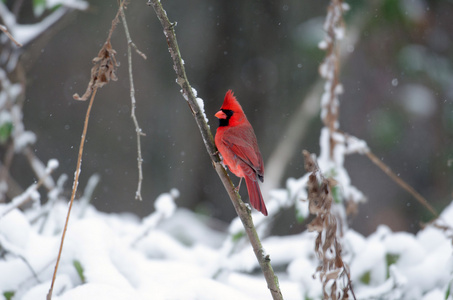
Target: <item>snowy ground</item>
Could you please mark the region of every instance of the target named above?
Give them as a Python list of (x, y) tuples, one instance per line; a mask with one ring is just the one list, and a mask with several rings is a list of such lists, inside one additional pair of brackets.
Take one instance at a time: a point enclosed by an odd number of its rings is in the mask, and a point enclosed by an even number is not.
[[(142, 221), (129, 214), (107, 214), (97, 211), (91, 206), (83, 206), (76, 202), (73, 210), (53, 297), (57, 300), (82, 299), (186, 299), (271, 299), (264, 279), (258, 268), (253, 252), (245, 239), (231, 233), (212, 230), (208, 225), (211, 220), (175, 206), (174, 201), (178, 191), (161, 195), (156, 201), (156, 211)], [(453, 299), (449, 292), (453, 279), (452, 232), (429, 226), (415, 235), (403, 232), (395, 233), (383, 224), (368, 238), (349, 229), (344, 238), (344, 258), (349, 264), (357, 299)], [(56, 203), (47, 213), (40, 215), (40, 206), (25, 211), (13, 210), (0, 219), (0, 292), (3, 299), (22, 299), (27, 300), (44, 299), (49, 289), (67, 205), (64, 201)], [(285, 299), (320, 299), (321, 287), (318, 279), (313, 277), (318, 262), (314, 254), (314, 237), (312, 233), (305, 232), (297, 235), (287, 236), (270, 236), (263, 239), (263, 244), (279, 277), (281, 289)], [(443, 211), (441, 218), (446, 225), (453, 226), (453, 203)], [(237, 230), (235, 225), (231, 225), (230, 232)], [(7, 205), (2, 205), (0, 211), (4, 211)]]

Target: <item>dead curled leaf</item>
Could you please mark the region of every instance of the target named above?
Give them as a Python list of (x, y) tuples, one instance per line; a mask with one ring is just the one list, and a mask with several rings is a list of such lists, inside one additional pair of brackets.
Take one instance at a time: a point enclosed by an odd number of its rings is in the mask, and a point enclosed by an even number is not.
[(80, 97), (78, 93), (74, 94), (73, 97), (76, 100), (86, 101), (92, 93), (94, 89), (102, 87), (106, 84), (111, 80), (116, 81), (117, 77), (115, 73), (116, 69), (119, 65), (115, 58), (116, 51), (112, 47), (110, 41), (107, 41), (103, 46), (99, 52), (98, 56), (93, 59), (93, 63), (94, 65), (91, 70), (91, 79), (86, 90), (84, 94)]
[[(315, 242), (315, 251), (320, 263), (316, 270), (320, 276), (323, 286), (323, 291), (324, 299), (348, 299), (348, 294), (350, 283), (350, 279), (347, 264), (343, 262), (341, 255), (342, 248), (337, 236), (337, 222), (335, 217), (331, 211), (333, 200), (331, 188), (338, 184), (334, 179), (324, 177), (321, 172), (316, 161), (316, 158), (307, 151), (303, 151), (306, 171), (311, 173), (307, 182), (309, 206), (309, 212), (316, 216), (308, 225), (308, 230), (318, 232)], [(348, 282), (345, 286), (341, 288), (343, 291), (343, 295), (337, 294), (337, 281), (340, 282), (341, 277), (345, 277)], [(333, 281), (331, 287), (327, 288), (329, 281)]]

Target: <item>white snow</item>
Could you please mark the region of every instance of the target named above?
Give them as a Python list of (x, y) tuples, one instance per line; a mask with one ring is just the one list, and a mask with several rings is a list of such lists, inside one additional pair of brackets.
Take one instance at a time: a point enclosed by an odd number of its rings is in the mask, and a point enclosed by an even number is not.
[[(21, 251), (21, 249), (25, 249), (29, 241), (29, 237), (31, 229), (28, 221), (22, 213), (16, 209), (14, 209), (5, 216), (0, 219), (0, 237), (2, 248), (9, 247), (14, 249), (13, 254), (17, 251)], [(5, 205), (2, 205), (0, 208), (4, 209)]]
[(33, 40), (40, 35), (67, 13), (67, 9), (64, 7), (60, 7), (48, 16), (43, 19), (40, 23), (36, 24), (12, 24), (9, 29), (11, 33), (18, 42), (24, 45), (28, 44)]
[(2, 126), (7, 123), (11, 123), (12, 121), (11, 114), (7, 111), (3, 110), (1, 111), (0, 112), (0, 126)]
[(206, 115), (204, 107), (204, 101), (200, 98), (197, 97), (196, 100), (203, 116), (206, 123), (207, 124), (209, 124), (209, 121)]
[(157, 211), (162, 214), (164, 218), (166, 218), (170, 217), (174, 213), (176, 209), (176, 205), (174, 201), (175, 198), (179, 197), (179, 191), (176, 189), (172, 189), (169, 194), (163, 194), (159, 196), (156, 200), (154, 205), (156, 210)]
[(58, 169), (59, 163), (57, 159), (50, 159), (48, 162), (47, 168), (46, 169), (46, 173), (48, 173), (56, 169), (57, 167)]
[(77, 0), (48, 0), (43, 2), (45, 6), (37, 5), (37, 11), (35, 11), (38, 15), (42, 14), (46, 8), (50, 9), (54, 9), (57, 5), (61, 4), (62, 6), (54, 10), (39, 23), (29, 24), (18, 24), (15, 17), (6, 7), (3, 2), (0, 2), (0, 14), (6, 26), (14, 38), (20, 43), (24, 45), (28, 44), (45, 31), (67, 13), (69, 9), (84, 9), (88, 8), (88, 2)]
[(324, 50), (326, 50), (328, 46), (328, 44), (325, 40), (321, 40), (323, 41), (320, 41), (318, 45), (319, 49)]
[[(227, 299), (272, 299), (255, 256), (238, 217), (228, 224), (177, 207), (178, 189), (160, 195), (154, 202), (154, 210), (143, 220), (130, 214), (108, 214), (97, 211), (87, 200), (99, 178), (94, 176), (81, 200), (75, 201), (55, 287), (53, 300), (102, 299), (170, 299), (174, 300)], [(374, 234), (366, 237), (346, 227), (342, 241), (344, 261), (349, 265), (351, 277), (358, 299), (445, 299), (447, 290), (453, 288), (453, 264), (452, 249), (453, 201), (443, 212), (438, 222), (451, 228), (429, 225), (415, 234), (404, 232), (393, 232), (385, 225), (379, 226)], [(49, 289), (68, 204), (63, 195), (63, 184), (68, 177), (61, 176), (56, 185), (50, 176), (47, 181), (48, 203), (40, 204), (41, 195), (34, 184), (7, 204), (0, 204), (0, 300), (8, 292), (14, 293), (13, 299), (35, 300), (45, 298)], [(271, 235), (273, 216), (286, 208), (295, 206), (299, 217), (308, 218), (307, 184), (308, 174), (300, 178), (287, 180), (285, 188), (271, 191), (268, 204), (269, 218), (254, 213), (253, 217), (263, 244), (264, 255), (269, 255), (285, 300), (321, 299), (322, 288), (316, 268), (320, 264), (314, 251), (316, 233), (305, 231), (297, 234)], [(345, 156), (352, 153), (365, 153), (369, 149), (365, 141), (339, 133), (330, 134), (324, 127), (320, 140), (321, 152), (318, 161), (322, 173), (338, 182), (341, 198), (364, 202), (365, 196), (354, 187), (344, 166)], [(80, 9), (86, 8), (87, 2), (76, 0), (47, 0), (45, 9), (61, 3), (65, 6), (52, 11), (39, 25), (16, 24), (14, 18), (0, 1), (0, 15), (12, 34), (22, 43), (29, 43), (62, 16), (68, 7)], [(400, 87), (396, 82), (393, 87), (402, 90), (402, 106), (417, 116), (430, 116), (436, 108), (431, 91), (421, 86)], [(336, 85), (332, 96), (330, 92), (333, 83), (335, 58), (330, 55), (320, 67), (320, 73), (326, 80), (321, 101), (323, 107), (322, 116), (338, 108), (338, 95), (343, 93), (342, 84)], [(13, 137), (18, 151), (35, 142), (36, 136), (23, 128), (21, 109), (13, 106), (11, 111), (0, 113), (0, 125), (11, 121), (14, 125)], [(19, 85), (6, 84), (0, 94), (0, 107), (23, 91)], [(58, 161), (50, 160), (46, 167), (35, 159), (32, 164), (38, 178), (45, 177), (58, 167)], [(329, 13), (326, 24), (335, 24), (340, 10), (348, 9), (347, 3)], [(334, 28), (335, 40), (344, 38), (344, 28), (337, 24)], [(192, 89), (199, 107), (207, 123), (203, 100), (197, 97), (197, 91)], [(318, 45), (326, 50), (333, 39), (326, 37)], [(330, 137), (336, 142), (332, 157), (330, 157)], [(34, 201), (32, 206), (16, 208), (29, 199)], [(0, 69), (0, 77), (5, 77), (5, 72)]]
[(18, 153), (22, 152), (22, 149), (29, 145), (31, 145), (35, 143), (37, 139), (36, 136), (33, 132), (29, 131), (25, 131), (20, 134), (16, 136), (15, 141), (14, 147), (16, 152)]
[(195, 98), (198, 96), (198, 93), (196, 89), (192, 87), (192, 92)]
[(62, 5), (71, 8), (79, 10), (84, 10), (88, 9), (89, 5), (89, 3), (85, 1), (81, 0), (47, 0), (45, 1), (47, 8), (51, 9), (58, 5)]
[[(59, 300), (76, 299), (246, 299), (272, 299), (253, 253), (246, 237), (234, 242), (228, 233), (216, 233), (191, 212), (177, 208), (174, 201), (178, 193), (175, 189), (158, 197), (155, 204), (156, 211), (142, 221), (125, 215), (106, 214), (96, 211), (91, 205), (82, 218), (77, 212), (82, 206), (75, 202), (73, 216), (70, 222), (53, 299)], [(433, 299), (437, 295), (444, 295), (448, 286), (452, 281), (453, 262), (451, 240), (442, 230), (433, 226), (428, 226), (415, 235), (403, 232), (393, 233), (387, 226), (380, 226), (373, 235), (365, 237), (351, 230), (347, 231), (344, 240), (345, 258), (349, 266), (356, 293), (360, 299), (379, 297), (386, 299)], [(49, 214), (46, 232), (40, 233), (41, 222), (32, 224), (24, 213), (16, 209), (12, 210), (0, 220), (0, 243), (5, 254), (0, 259), (0, 292), (14, 291), (19, 299), (44, 299), (49, 287), (63, 222), (66, 203), (57, 201), (55, 205), (56, 214)], [(319, 279), (314, 275), (318, 262), (313, 250), (316, 233), (304, 232), (296, 235), (280, 236), (270, 236), (262, 240), (263, 246), (277, 272), (285, 299), (319, 298), (322, 290)], [(443, 212), (442, 219), (453, 220), (453, 203)], [(83, 267), (83, 282), (74, 266), (75, 260)], [(387, 254), (396, 257), (395, 264), (388, 266)], [(228, 242), (222, 246), (219, 242), (209, 245), (210, 236), (219, 241)], [(193, 227), (195, 235), (186, 239), (184, 231), (190, 232)], [(365, 283), (360, 280), (368, 272), (369, 282)], [(160, 215), (158, 222), (148, 222)], [(233, 225), (230, 230), (239, 230), (238, 225)]]
[(353, 136), (346, 136), (346, 154), (358, 153), (363, 154), (370, 150), (369, 149), (367, 143), (363, 140), (357, 138)]

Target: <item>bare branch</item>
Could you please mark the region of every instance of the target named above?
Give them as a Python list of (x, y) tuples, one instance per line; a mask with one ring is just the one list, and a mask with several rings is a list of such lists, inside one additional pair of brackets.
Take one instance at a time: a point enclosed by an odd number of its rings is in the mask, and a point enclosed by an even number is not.
[(248, 236), (267, 283), (269, 289), (272, 295), (273, 299), (283, 299), (278, 283), (278, 279), (275, 275), (271, 265), (269, 255), (266, 255), (253, 223), (249, 210), (240, 198), (225, 170), (221, 163), (221, 161), (216, 149), (211, 131), (207, 124), (196, 98), (187, 78), (184, 66), (179, 49), (174, 29), (176, 23), (171, 23), (168, 18), (166, 12), (163, 8), (160, 0), (149, 0), (147, 4), (153, 7), (160, 22), (161, 22), (177, 77), (177, 82), (180, 86), (182, 95), (186, 100), (198, 126), (204, 142), (207, 151), (210, 156), (214, 167), (223, 184), (229, 195), (231, 200)]
[(1, 25), (0, 26), (0, 30), (4, 32), (13, 43), (18, 47), (22, 47), (23, 45), (16, 40), (14, 38), (9, 32), (7, 28), (5, 26)]
[[(40, 160), (30, 146), (28, 146), (24, 148), (23, 152), (35, 174), (38, 178), (42, 177), (43, 172), (44, 174), (45, 168), (44, 163)], [(47, 190), (51, 190), (55, 187), (55, 183), (52, 177), (47, 176), (44, 181), (43, 184), (46, 188)]]
[(39, 200), (39, 195), (40, 194), (36, 195), (38, 189), (42, 186), (46, 179), (58, 166), (58, 161), (54, 159), (49, 160), (49, 161), (45, 171), (40, 178), (38, 182), (30, 186), (26, 191), (12, 199), (11, 203), (9, 203), (7, 207), (2, 211), (0, 215), (0, 219), (10, 212), (14, 209), (17, 208), (34, 199), (37, 197)]
[(402, 179), (398, 176), (384, 163), (370, 151), (365, 152), (365, 154), (374, 164), (378, 166), (381, 170), (401, 187), (409, 193), (421, 204), (431, 212), (436, 218), (439, 216), (435, 209), (431, 206), (427, 200), (412, 187), (409, 185)]
[(141, 56), (142, 58), (146, 60), (147, 58), (147, 56), (142, 52), (141, 52), (135, 44), (136, 43), (131, 42), (133, 41), (129, 39), (129, 40), (128, 44), (133, 47), (137, 54)]
[(146, 60), (146, 56), (136, 48), (135, 44), (132, 42), (127, 24), (126, 18), (124, 12), (124, 10), (120, 7), (120, 13), (127, 40), (128, 46), (128, 67), (130, 87), (131, 109), (131, 117), (135, 126), (136, 133), (137, 139), (137, 154), (138, 176), (138, 184), (136, 192), (135, 198), (141, 201), (142, 199), (141, 190), (143, 178), (142, 166), (143, 160), (141, 150), (141, 136), (147, 135), (143, 132), (138, 123), (135, 112), (136, 108), (135, 89), (134, 85), (132, 67), (132, 54), (131, 47), (133, 47), (139, 55), (141, 55)]

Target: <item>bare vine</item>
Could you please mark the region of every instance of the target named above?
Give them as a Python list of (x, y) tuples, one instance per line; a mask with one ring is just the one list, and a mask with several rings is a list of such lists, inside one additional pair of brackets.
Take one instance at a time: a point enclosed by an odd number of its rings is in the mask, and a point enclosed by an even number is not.
[(71, 211), (78, 185), (81, 168), (82, 157), (88, 126), (91, 111), (97, 90), (110, 82), (110, 80), (116, 81), (117, 79), (115, 72), (118, 65), (115, 58), (116, 51), (111, 47), (111, 36), (119, 21), (118, 17), (122, 8), (124, 5), (124, 1), (121, 1), (119, 10), (112, 22), (108, 37), (106, 41), (96, 57), (93, 60), (94, 65), (91, 71), (91, 78), (86, 91), (81, 97), (77, 93), (72, 97), (76, 100), (80, 100), (85, 101), (91, 96), (86, 114), (82, 133), (74, 179), (70, 201), (61, 239), (56, 263), (49, 291), (47, 295), (47, 300), (51, 300), (57, 272), (63, 248)]
[(142, 200), (141, 190), (143, 178), (143, 174), (142, 167), (143, 160), (141, 150), (141, 136), (146, 136), (146, 135), (139, 126), (135, 112), (136, 108), (135, 90), (133, 78), (132, 63), (132, 53), (131, 47), (133, 47), (137, 53), (144, 59), (147, 59), (146, 55), (139, 51), (136, 45), (132, 41), (127, 24), (126, 18), (124, 12), (125, 11), (120, 7), (120, 13), (127, 40), (128, 48), (127, 56), (128, 58), (128, 67), (130, 87), (131, 109), (131, 117), (133, 121), (135, 128), (137, 140), (137, 154), (138, 176), (138, 184), (136, 192), (135, 199)]

